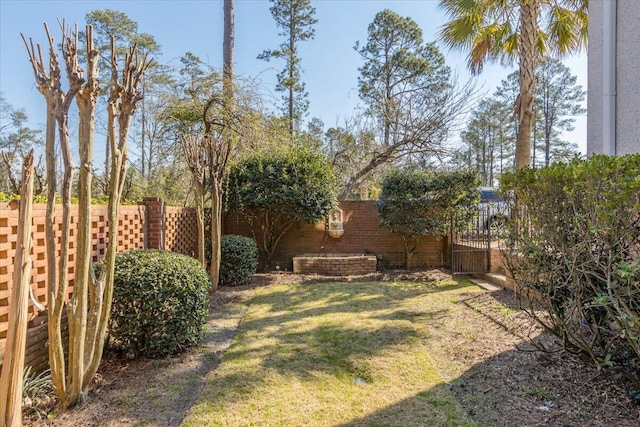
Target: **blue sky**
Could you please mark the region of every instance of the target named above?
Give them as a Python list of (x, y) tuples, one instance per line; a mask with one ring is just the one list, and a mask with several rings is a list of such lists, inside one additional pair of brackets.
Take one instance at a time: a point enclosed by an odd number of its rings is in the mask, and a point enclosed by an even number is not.
[[(96, 9), (115, 9), (125, 13), (139, 24), (139, 31), (152, 34), (161, 45), (163, 53), (159, 60), (164, 63), (175, 61), (189, 50), (213, 66), (220, 66), (222, 58), (222, 0), (113, 0), (109, 1), (57, 0), (0, 0), (0, 90), (8, 102), (15, 108), (25, 108), (33, 127), (44, 128), (44, 100), (35, 87), (32, 70), (20, 36), (20, 32), (42, 44), (47, 40), (42, 24), (46, 21), (58, 41), (60, 32), (56, 19), (63, 18), (70, 24), (77, 23), (83, 29), (85, 14)], [(365, 42), (367, 34), (367, 27), (377, 12), (386, 8), (415, 20), (423, 30), (425, 41), (434, 41), (438, 30), (446, 21), (435, 0), (312, 0), (313, 5), (317, 10), (316, 38), (301, 44), (302, 64), (310, 102), (309, 118), (320, 117), (327, 127), (336, 125), (341, 119), (350, 115), (358, 104), (357, 83), (358, 69), (363, 63), (353, 48), (356, 41)], [(237, 74), (254, 77), (258, 76), (267, 90), (273, 91), (276, 81), (276, 73), (283, 65), (277, 61), (266, 62), (255, 59), (264, 49), (276, 48), (281, 41), (266, 0), (235, 0), (235, 70)], [(490, 94), (513, 69), (492, 65), (476, 78), (477, 84)], [(441, 47), (449, 65), (458, 72), (461, 83), (470, 78), (465, 62), (465, 54)], [(565, 61), (585, 90), (587, 84), (586, 53)], [(576, 124), (576, 130), (566, 138), (578, 144), (582, 151), (586, 152), (586, 117), (580, 117)]]

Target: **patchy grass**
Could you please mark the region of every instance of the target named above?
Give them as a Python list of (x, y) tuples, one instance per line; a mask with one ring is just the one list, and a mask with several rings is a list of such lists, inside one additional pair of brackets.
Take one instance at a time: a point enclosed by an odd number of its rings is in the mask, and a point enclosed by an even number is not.
[(517, 314), (517, 311), (506, 304), (502, 302), (502, 304), (497, 305), (492, 309), (497, 313), (507, 317), (510, 316)]
[[(257, 274), (250, 286), (223, 287), (212, 296), (212, 309), (202, 346), (165, 359), (119, 360), (114, 353), (108, 353), (87, 403), (70, 411), (57, 414), (54, 399), (38, 413), (29, 412), (25, 425), (35, 427), (179, 426), (206, 384), (210, 382), (244, 315), (257, 290), (260, 296), (277, 286), (303, 298), (295, 284), (308, 291), (308, 284), (320, 280), (342, 282), (333, 290), (335, 307), (326, 311), (326, 315), (350, 309), (348, 299), (337, 293), (351, 290), (352, 284), (365, 281), (398, 282), (422, 282), (416, 288), (416, 284), (397, 283), (391, 292), (384, 284), (371, 284), (380, 295), (369, 296), (382, 302), (370, 304), (372, 311), (388, 310), (379, 316), (397, 320), (412, 319), (415, 329), (414, 340), (418, 340), (428, 353), (427, 363), (433, 361), (440, 374), (449, 384), (430, 387), (426, 381), (418, 393), (402, 389), (406, 399), (390, 394), (382, 386), (373, 391), (386, 401), (359, 418), (355, 414), (347, 421), (335, 421), (334, 404), (346, 405), (355, 398), (336, 393), (324, 403), (333, 418), (295, 422), (271, 418), (268, 425), (386, 426), (391, 425), (469, 425), (469, 421), (463, 417), (450, 397), (450, 392), (479, 426), (517, 425), (523, 426), (560, 425), (571, 427), (597, 426), (636, 427), (640, 425), (640, 405), (628, 391), (633, 386), (615, 374), (584, 363), (580, 357), (561, 351), (554, 337), (544, 334), (531, 318), (517, 308), (519, 303), (512, 291), (487, 292), (461, 281), (458, 286), (451, 282), (434, 282), (450, 277), (440, 270), (423, 271), (390, 271), (357, 277), (353, 276), (332, 278), (287, 274)], [(219, 402), (231, 411), (231, 406), (241, 407), (239, 400), (257, 396), (263, 389), (265, 393), (285, 393), (290, 411), (309, 410), (304, 404), (309, 398), (299, 399), (297, 393), (266, 387), (247, 387), (246, 394), (235, 399), (228, 395)], [(379, 376), (367, 359), (361, 358), (368, 363), (353, 363), (353, 383), (363, 387), (377, 387)], [(231, 424), (242, 416), (239, 412), (218, 420), (193, 412), (190, 424)], [(301, 318), (287, 314), (291, 307), (273, 300), (274, 311), (286, 311), (282, 323)], [(210, 389), (197, 410), (203, 412), (212, 401)], [(550, 352), (535, 351), (529, 339), (548, 348)], [(302, 377), (307, 368), (291, 369), (291, 377)], [(265, 359), (261, 366), (274, 371), (273, 363)], [(239, 424), (266, 425), (260, 421), (250, 420)], [(231, 366), (225, 368), (225, 377), (233, 373)], [(298, 389), (308, 394), (305, 381)], [(356, 290), (353, 296), (361, 296), (363, 290)], [(405, 289), (404, 298), (397, 289)], [(362, 406), (360, 412), (366, 413), (368, 409)], [(353, 314), (363, 312), (357, 307)], [(244, 321), (256, 321), (255, 316)], [(44, 419), (47, 407), (51, 411)], [(375, 354), (373, 349), (364, 355)]]
[(425, 340), (430, 321), (447, 315), (446, 302), (460, 294), (477, 291), (468, 281), (461, 279), (424, 282), (313, 283), (309, 284), (272, 286), (258, 290), (222, 363), (209, 377), (203, 393), (186, 418), (184, 426), (450, 426), (471, 426), (475, 425), (464, 413), (449, 391), (426, 349)]

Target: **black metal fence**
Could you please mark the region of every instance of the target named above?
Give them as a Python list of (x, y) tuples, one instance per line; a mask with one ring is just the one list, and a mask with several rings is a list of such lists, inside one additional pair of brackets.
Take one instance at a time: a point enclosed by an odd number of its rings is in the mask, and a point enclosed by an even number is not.
[(484, 273), (489, 272), (491, 268), (491, 245), (493, 238), (492, 234), (497, 228), (501, 219), (488, 207), (483, 207), (470, 213), (454, 213), (451, 218), (450, 236), (451, 248), (451, 269), (453, 275), (461, 274)]

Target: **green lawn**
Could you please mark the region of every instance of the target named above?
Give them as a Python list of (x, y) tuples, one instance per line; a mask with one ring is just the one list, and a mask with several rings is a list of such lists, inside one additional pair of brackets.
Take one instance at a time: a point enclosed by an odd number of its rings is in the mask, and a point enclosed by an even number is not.
[(184, 426), (468, 426), (475, 425), (463, 412), (448, 391), (424, 344), (431, 319), (447, 315), (447, 307), (461, 292), (475, 292), (479, 289), (464, 279), (458, 281), (418, 282), (319, 283), (258, 288), (238, 332), (221, 365), (211, 373), (202, 395), (185, 419)]

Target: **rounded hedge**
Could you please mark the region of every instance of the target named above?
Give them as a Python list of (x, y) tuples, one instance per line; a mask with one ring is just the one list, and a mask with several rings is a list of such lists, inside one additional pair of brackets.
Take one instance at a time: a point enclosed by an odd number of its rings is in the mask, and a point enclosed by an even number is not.
[(221, 260), (219, 281), (223, 285), (241, 285), (249, 282), (253, 274), (257, 271), (258, 261), (258, 249), (254, 240), (246, 237), (235, 235), (227, 235), (222, 237), (221, 242)]
[(166, 251), (148, 250), (132, 250), (117, 254), (115, 266), (113, 302), (109, 326), (109, 333), (115, 344), (127, 352), (131, 352), (136, 356), (158, 357), (175, 353), (197, 344), (201, 338), (204, 324), (208, 314), (210, 281), (207, 273), (198, 261), (190, 257)]

